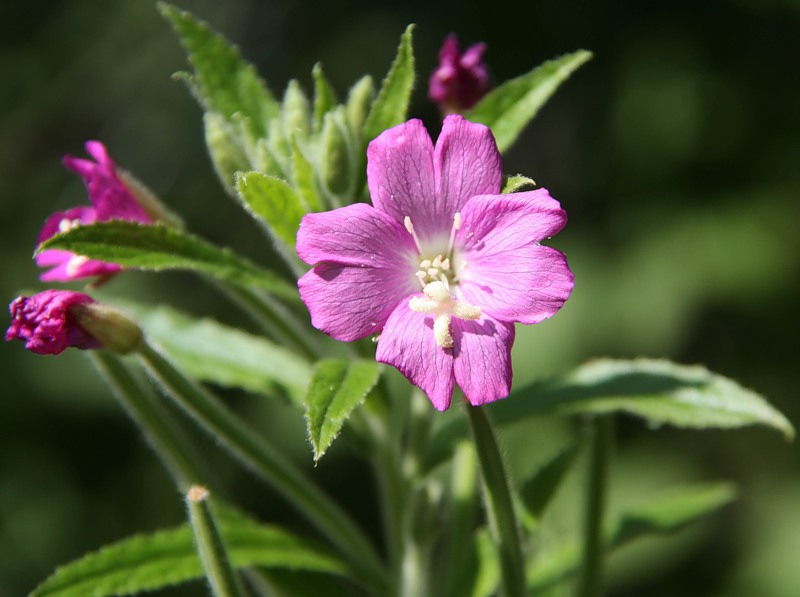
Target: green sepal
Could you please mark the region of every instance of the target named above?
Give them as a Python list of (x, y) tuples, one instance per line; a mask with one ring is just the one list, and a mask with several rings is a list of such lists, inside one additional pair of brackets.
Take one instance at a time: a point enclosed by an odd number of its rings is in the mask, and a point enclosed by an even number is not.
[(368, 75), (358, 80), (351, 88), (349, 92), (346, 105), (347, 117), (352, 131), (360, 135), (362, 131), (367, 118), (374, 95), (374, 83), (372, 77)]
[(349, 203), (350, 199), (349, 195), (353, 192), (355, 181), (355, 166), (354, 157), (355, 151), (343, 107), (339, 107), (335, 110), (326, 114), (324, 120), (319, 145), (320, 174), (324, 185), (332, 195)]
[(251, 168), (250, 161), (242, 144), (242, 140), (234, 129), (234, 125), (216, 112), (208, 111), (203, 115), (206, 144), (215, 170), (223, 186), (227, 192), (233, 194), (236, 172), (245, 171)]

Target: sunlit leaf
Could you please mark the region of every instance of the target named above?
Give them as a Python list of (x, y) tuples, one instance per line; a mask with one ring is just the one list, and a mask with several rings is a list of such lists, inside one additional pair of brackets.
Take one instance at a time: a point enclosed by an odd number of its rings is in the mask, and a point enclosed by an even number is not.
[(555, 381), (536, 383), (513, 391), (511, 396), (492, 407), (495, 422), (513, 421), (525, 416), (548, 414), (595, 414), (615, 412), (625, 412), (645, 418), (652, 425), (668, 424), (688, 428), (732, 428), (760, 424), (779, 430), (788, 438), (793, 438), (794, 429), (787, 419), (758, 394), (741, 386), (732, 380), (713, 373), (703, 367), (680, 365), (664, 360), (639, 359), (629, 360), (597, 359), (582, 366), (563, 378)]
[[(149, 591), (203, 577), (203, 570), (194, 546), (191, 530), (188, 525), (147, 535), (138, 535), (107, 546), (60, 568), (31, 593), (31, 597), (100, 597)], [(237, 568), (253, 566), (315, 571), (346, 575), (348, 569), (338, 558), (306, 543), (300, 538), (278, 527), (258, 524), (241, 516), (222, 515), (219, 520), (221, 533), (227, 546), (232, 563)]]
[(56, 248), (64, 249), (89, 258), (119, 264), (126, 267), (150, 271), (159, 271), (175, 269), (195, 271), (238, 284), (259, 287), (285, 299), (298, 300), (296, 288), (270, 272), (237, 255), (229, 249), (216, 247), (193, 235), (160, 225), (143, 225), (133, 222), (116, 220), (79, 226), (49, 239), (38, 247), (39, 251)]
[(396, 57), (369, 112), (365, 125), (364, 141), (369, 142), (383, 131), (405, 121), (415, 77), (412, 41), (412, 33), (415, 25), (409, 25), (401, 38)]
[(318, 461), (324, 454), (338, 434), (353, 409), (363, 401), (368, 393), (377, 382), (380, 372), (380, 365), (374, 361), (361, 360), (353, 362), (336, 359), (330, 359), (317, 362), (306, 397), (306, 418), (310, 437), (314, 452), (314, 460)]
[(511, 146), (518, 136), (558, 87), (579, 67), (591, 58), (591, 53), (583, 49), (544, 63), (528, 73), (504, 83), (490, 92), (471, 110), (464, 115), (470, 121), (482, 123), (492, 128), (499, 150), (503, 152)]

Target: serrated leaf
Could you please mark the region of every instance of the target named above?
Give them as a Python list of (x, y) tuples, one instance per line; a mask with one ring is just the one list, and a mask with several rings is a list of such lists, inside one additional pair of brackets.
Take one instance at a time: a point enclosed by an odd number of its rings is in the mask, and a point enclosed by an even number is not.
[(229, 387), (240, 388), (270, 396), (274, 395), (276, 386), (281, 388), (300, 406), (312, 368), (302, 359), (284, 348), (265, 339), (222, 324), (210, 319), (197, 319), (165, 306), (154, 307), (139, 304), (123, 303), (123, 309), (131, 313), (142, 327), (147, 337), (155, 341), (175, 364), (195, 379)]
[(133, 222), (116, 220), (79, 226), (49, 239), (38, 247), (37, 251), (57, 248), (90, 258), (148, 271), (179, 270), (188, 270), (210, 275), (240, 285), (259, 287), (279, 297), (294, 301), (298, 300), (297, 289), (269, 271), (262, 269), (228, 249), (216, 247), (193, 235), (160, 225), (143, 225)]
[[(101, 597), (142, 592), (201, 578), (204, 572), (194, 546), (191, 529), (186, 526), (147, 535), (139, 535), (102, 548), (60, 568), (31, 593), (31, 597)], [(342, 575), (348, 574), (347, 566), (334, 556), (307, 544), (300, 538), (276, 526), (261, 525), (241, 516), (220, 516), (220, 530), (228, 549), (233, 565), (238, 568), (254, 566), (314, 571)]]
[(572, 73), (593, 55), (584, 49), (544, 63), (526, 74), (508, 81), (490, 92), (472, 109), (465, 114), (465, 118), (471, 121), (485, 124), (492, 129), (500, 151), (505, 152), (513, 143), (528, 123), (534, 118), (538, 111), (556, 90)]
[(382, 85), (377, 97), (372, 105), (364, 126), (364, 141), (369, 142), (385, 130), (399, 124), (405, 120), (415, 79), (412, 37), (414, 24), (408, 26), (401, 38), (396, 57)]
[(215, 32), (206, 24), (189, 13), (161, 2), (158, 6), (162, 14), (171, 24), (185, 48), (195, 73), (190, 79), (197, 98), (206, 110), (218, 112), (226, 119), (231, 120), (238, 113), (248, 119), (258, 138), (266, 135), (268, 123), (280, 115), (280, 106), (252, 66), (244, 61), (236, 48)]
[(582, 366), (560, 380), (536, 383), (514, 391), (508, 399), (498, 403), (492, 408), (494, 420), (498, 423), (518, 420), (524, 416), (548, 414), (595, 414), (615, 412), (624, 412), (642, 417), (654, 426), (666, 424), (689, 428), (732, 428), (760, 424), (779, 430), (789, 439), (794, 437), (794, 429), (787, 419), (758, 394), (741, 386), (732, 380), (713, 373), (701, 366), (680, 365), (664, 360), (639, 359), (631, 360), (597, 359)]
[(285, 245), (293, 256), (297, 233), (302, 217), (308, 211), (297, 193), (289, 184), (282, 180), (259, 172), (249, 172), (238, 175), (236, 187), (243, 204), (249, 213), (264, 225), (276, 239)]
[(324, 454), (338, 434), (353, 409), (363, 402), (368, 393), (378, 381), (381, 366), (375, 361), (360, 360), (352, 362), (338, 359), (328, 359), (318, 362), (315, 367), (305, 400), (306, 404), (306, 420), (314, 452), (314, 460), (318, 461)]
[[(732, 484), (725, 482), (716, 482), (671, 489), (667, 494), (627, 511), (614, 523), (608, 526), (604, 533), (605, 549), (610, 552), (623, 546), (638, 538), (654, 534), (665, 534), (677, 531), (728, 504), (736, 498), (736, 490)], [(546, 552), (545, 556), (529, 563), (527, 579), (528, 590), (538, 592), (563, 580), (576, 572), (580, 564), (581, 548), (577, 541), (564, 544), (561, 548)]]
[(312, 70), (315, 91), (314, 94), (314, 132), (320, 132), (325, 114), (333, 109), (336, 104), (336, 95), (331, 85), (324, 74), (320, 63), (316, 63)]
[(522, 503), (529, 514), (537, 521), (541, 518), (545, 509), (556, 492), (566, 474), (570, 469), (582, 447), (582, 443), (579, 442), (556, 454), (554, 458), (545, 463), (531, 478), (526, 481), (520, 489), (519, 494)]

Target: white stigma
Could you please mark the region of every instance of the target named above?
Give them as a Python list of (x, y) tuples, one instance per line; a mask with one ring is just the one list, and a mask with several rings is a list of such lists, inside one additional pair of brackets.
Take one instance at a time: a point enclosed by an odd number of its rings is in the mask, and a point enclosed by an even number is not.
[(478, 320), (482, 314), (481, 308), (458, 301), (451, 295), (448, 285), (443, 281), (434, 281), (427, 284), (423, 290), (425, 297), (412, 297), (409, 302), (409, 307), (412, 311), (431, 314), (435, 315), (433, 330), (435, 339), (438, 346), (448, 348), (453, 346), (453, 339), (450, 327), (452, 317), (464, 320)]

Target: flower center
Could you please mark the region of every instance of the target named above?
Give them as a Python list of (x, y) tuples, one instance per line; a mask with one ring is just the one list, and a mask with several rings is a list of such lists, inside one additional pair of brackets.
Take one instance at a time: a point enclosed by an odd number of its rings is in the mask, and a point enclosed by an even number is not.
[(446, 255), (438, 254), (432, 259), (424, 258), (425, 253), (416, 234), (410, 217), (405, 217), (404, 224), (414, 240), (421, 259), (416, 276), (421, 283), (424, 296), (411, 297), (409, 307), (412, 311), (434, 315), (433, 331), (437, 345), (444, 348), (453, 347), (453, 337), (451, 331), (452, 316), (464, 320), (478, 320), (482, 314), (482, 308), (457, 300), (451, 292), (458, 285), (457, 272), (452, 264), (454, 237), (461, 224), (461, 214), (456, 213), (451, 231)]

